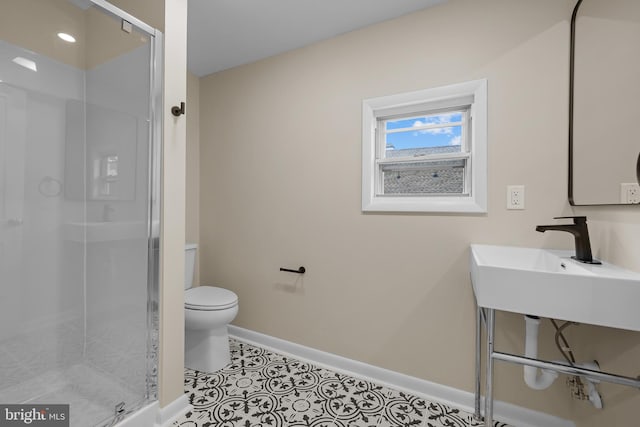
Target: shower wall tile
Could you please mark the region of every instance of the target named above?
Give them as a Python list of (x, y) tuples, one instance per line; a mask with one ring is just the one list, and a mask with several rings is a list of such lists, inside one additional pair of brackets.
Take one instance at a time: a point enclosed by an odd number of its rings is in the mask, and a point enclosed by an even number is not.
[(0, 378), (2, 378), (0, 385), (0, 402), (21, 402), (32, 394), (32, 387), (24, 385), (26, 379), (32, 376), (30, 371), (23, 366), (19, 359), (13, 358), (6, 350), (0, 349)]
[(26, 369), (33, 375), (39, 375), (49, 370), (58, 367), (80, 362), (83, 348), (82, 336), (63, 324), (59, 324), (38, 330), (30, 330), (13, 336), (2, 341), (2, 349), (16, 360), (20, 361), (21, 366)]

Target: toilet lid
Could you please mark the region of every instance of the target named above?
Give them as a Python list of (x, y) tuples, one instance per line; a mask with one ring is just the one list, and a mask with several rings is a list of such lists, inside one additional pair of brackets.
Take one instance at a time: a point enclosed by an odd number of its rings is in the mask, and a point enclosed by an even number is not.
[(217, 287), (207, 286), (199, 286), (185, 291), (185, 307), (190, 309), (201, 310), (221, 310), (235, 306), (238, 302), (238, 298), (236, 294), (229, 290)]

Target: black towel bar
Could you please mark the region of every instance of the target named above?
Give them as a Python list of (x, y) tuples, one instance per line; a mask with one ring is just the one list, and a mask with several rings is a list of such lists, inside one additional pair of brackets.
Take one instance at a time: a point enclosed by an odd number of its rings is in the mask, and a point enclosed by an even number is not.
[(292, 272), (293, 273), (304, 274), (306, 271), (305, 267), (301, 266), (296, 270), (283, 268), (281, 266), (280, 271)]

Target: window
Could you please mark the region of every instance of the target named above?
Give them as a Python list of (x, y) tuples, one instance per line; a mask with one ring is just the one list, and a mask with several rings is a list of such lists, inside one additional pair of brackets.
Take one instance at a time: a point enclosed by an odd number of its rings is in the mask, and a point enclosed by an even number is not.
[(485, 79), (460, 84), (401, 94), (363, 100), (363, 170), (362, 211), (460, 212), (475, 213), (486, 212), (487, 198), (487, 84)]

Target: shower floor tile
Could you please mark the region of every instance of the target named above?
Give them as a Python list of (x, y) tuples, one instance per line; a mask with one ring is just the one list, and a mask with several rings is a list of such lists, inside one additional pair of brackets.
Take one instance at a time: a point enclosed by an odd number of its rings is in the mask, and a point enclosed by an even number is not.
[[(465, 427), (481, 425), (472, 419), (472, 414), (414, 395), (391, 389), (375, 383), (329, 370), (231, 338), (231, 363), (217, 373), (208, 373), (185, 369), (185, 391), (194, 409), (173, 423), (172, 427), (245, 427), (249, 426), (298, 427)], [(505, 424), (494, 422), (497, 427), (509, 427)]]

